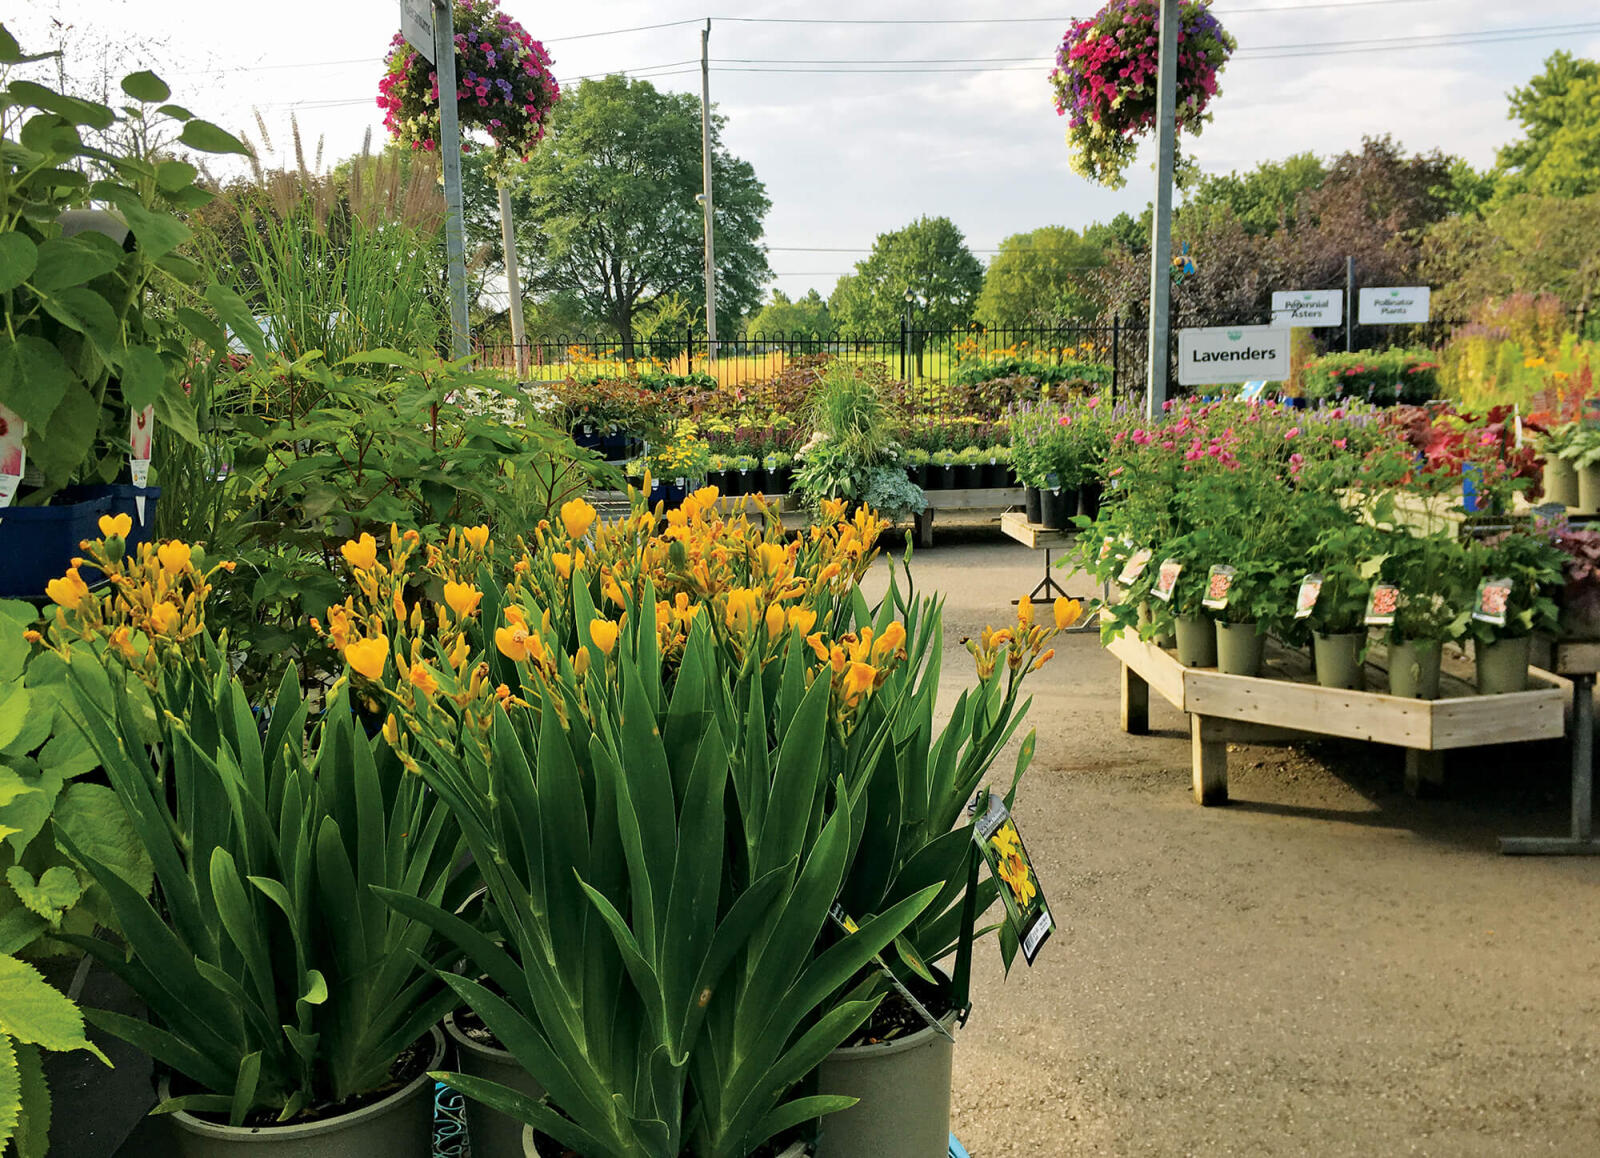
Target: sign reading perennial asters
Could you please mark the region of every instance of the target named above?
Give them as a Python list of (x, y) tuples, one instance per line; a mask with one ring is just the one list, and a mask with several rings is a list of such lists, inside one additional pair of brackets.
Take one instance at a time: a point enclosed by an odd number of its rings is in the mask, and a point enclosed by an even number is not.
[[(1160, 0), (1111, 0), (1094, 17), (1072, 23), (1057, 53), (1057, 66), (1051, 75), (1057, 113), (1069, 118), (1067, 138), (1074, 172), (1111, 188), (1124, 186), (1123, 171), (1133, 159), (1139, 134), (1156, 125)], [(1210, 0), (1182, 0), (1179, 6), (1181, 22), (1177, 67), (1176, 131), (1197, 135), (1210, 116), (1206, 107), (1219, 92), (1218, 75), (1237, 44), (1209, 9)]]
[[(493, 142), (489, 164), (497, 172), (514, 160), (525, 160), (545, 134), (547, 118), (561, 95), (547, 50), (514, 19), (498, 9), (498, 0), (455, 0), (454, 13), (458, 110), (462, 130), (479, 130)], [(437, 75), (432, 65), (407, 43), (403, 35), (397, 33), (391, 44), (377, 102), (385, 113), (385, 127), (396, 140), (422, 152), (438, 150), (439, 102)]]

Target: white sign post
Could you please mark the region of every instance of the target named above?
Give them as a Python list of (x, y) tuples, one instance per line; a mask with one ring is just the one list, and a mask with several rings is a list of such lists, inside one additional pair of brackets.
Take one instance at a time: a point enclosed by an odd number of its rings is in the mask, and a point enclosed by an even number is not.
[(1241, 326), (1237, 327), (1188, 328), (1179, 330), (1179, 383), (1186, 386), (1235, 383), (1255, 380), (1282, 381), (1291, 375), (1290, 351), (1291, 329), (1273, 326)]
[(1424, 323), (1430, 320), (1430, 287), (1362, 287), (1359, 292), (1359, 324), (1366, 325)]
[(400, 0), (401, 28), (406, 41), (429, 62), (433, 63), (435, 54), (431, 0)]
[(1280, 291), (1272, 293), (1271, 306), (1274, 326), (1294, 328), (1301, 327), (1333, 327), (1341, 325), (1343, 320), (1343, 290), (1322, 290), (1318, 291)]

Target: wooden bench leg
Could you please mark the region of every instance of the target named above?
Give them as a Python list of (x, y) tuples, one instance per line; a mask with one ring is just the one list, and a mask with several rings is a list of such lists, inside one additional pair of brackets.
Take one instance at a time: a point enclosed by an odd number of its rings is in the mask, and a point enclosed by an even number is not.
[(931, 548), (933, 544), (933, 526), (934, 512), (932, 508), (928, 508), (916, 516), (916, 528), (919, 545), (926, 548)]
[(1125, 664), (1121, 668), (1120, 699), (1121, 726), (1125, 733), (1140, 735), (1147, 734), (1149, 729), (1149, 684)]
[(1217, 723), (1197, 714), (1191, 714), (1192, 767), (1193, 791), (1196, 802), (1206, 806), (1224, 804), (1228, 801), (1227, 778), (1227, 741), (1217, 737)]
[(1409, 796), (1416, 797), (1438, 793), (1444, 785), (1444, 753), (1440, 751), (1429, 751), (1407, 748), (1405, 752), (1405, 790)]

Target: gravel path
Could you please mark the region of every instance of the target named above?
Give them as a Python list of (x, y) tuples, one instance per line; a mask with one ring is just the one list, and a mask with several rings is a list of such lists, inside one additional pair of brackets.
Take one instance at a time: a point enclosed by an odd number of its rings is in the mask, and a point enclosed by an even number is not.
[[(991, 944), (978, 954), (974, 1012), (956, 1050), (955, 1131), (976, 1157), (1077, 1155), (1600, 1155), (1600, 859), (1508, 859), (1497, 854), (1496, 835), (1561, 832), (1566, 822), (1564, 750), (1557, 744), (1486, 749), (1448, 765), (1444, 800), (1408, 800), (1397, 750), (1333, 742), (1233, 751), (1229, 807), (1203, 810), (1189, 796), (1189, 741), (1184, 716), (1153, 696), (1150, 737), (1125, 737), (1117, 727), (1117, 666), (1090, 635), (1063, 637), (1054, 663), (1033, 677), (1037, 757), (1018, 799), (1018, 819), (1060, 927), (1031, 970), (1019, 960), (1006, 980)], [(989, 532), (940, 529), (938, 547), (918, 552), (913, 569), (920, 587), (946, 594), (946, 707), (972, 670), (959, 637), (1012, 617), (1009, 600), (1037, 582), (1043, 558)]]

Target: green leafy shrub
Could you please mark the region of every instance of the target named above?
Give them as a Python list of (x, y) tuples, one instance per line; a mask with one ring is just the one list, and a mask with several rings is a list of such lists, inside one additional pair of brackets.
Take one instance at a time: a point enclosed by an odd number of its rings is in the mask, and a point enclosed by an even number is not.
[(1332, 353), (1316, 358), (1304, 367), (1301, 379), (1305, 396), (1312, 401), (1360, 400), (1377, 404), (1418, 404), (1437, 397), (1439, 363), (1432, 351), (1393, 349)]

